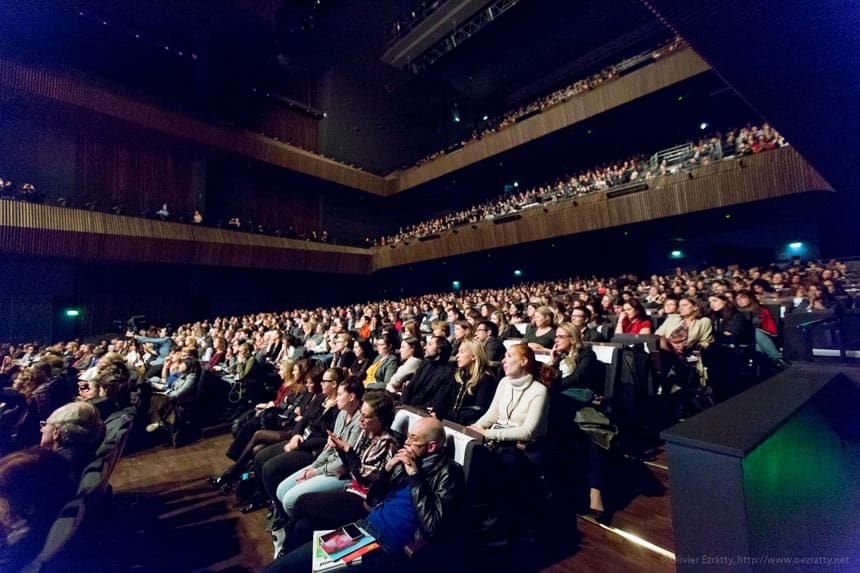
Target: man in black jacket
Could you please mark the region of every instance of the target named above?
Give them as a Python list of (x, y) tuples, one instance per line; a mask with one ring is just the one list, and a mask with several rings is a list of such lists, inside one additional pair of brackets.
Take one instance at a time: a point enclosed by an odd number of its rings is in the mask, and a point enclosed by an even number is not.
[(456, 383), (454, 379), (454, 367), (449, 361), (451, 354), (451, 344), (446, 338), (439, 336), (431, 336), (425, 348), (425, 360), (418, 368), (413, 377), (401, 394), (401, 404), (407, 405), (428, 410), (433, 413), (441, 420), (445, 417), (453, 402), (455, 394)]
[[(463, 469), (447, 455), (444, 446), (446, 438), (444, 428), (437, 419), (430, 417), (417, 420), (410, 429), (405, 445), (386, 465), (385, 469), (369, 491), (367, 501), (374, 506), (367, 518), (357, 524), (372, 535), (382, 547), (364, 555), (361, 563), (350, 567), (350, 571), (390, 572), (403, 570), (407, 564), (404, 548), (415, 541), (431, 541), (442, 546), (448, 541), (455, 542), (458, 512), (464, 488)], [(311, 568), (313, 544), (309, 542), (278, 559), (264, 569), (262, 573), (308, 572)]]
[(501, 361), (506, 352), (503, 342), (498, 338), (498, 325), (491, 321), (487, 320), (483, 320), (478, 323), (475, 329), (475, 337), (482, 343), (485, 354), (489, 361), (497, 363)]
[(571, 322), (581, 331), (583, 342), (608, 342), (607, 338), (596, 329), (588, 326), (592, 316), (591, 311), (586, 307), (582, 306), (573, 309), (571, 313)]

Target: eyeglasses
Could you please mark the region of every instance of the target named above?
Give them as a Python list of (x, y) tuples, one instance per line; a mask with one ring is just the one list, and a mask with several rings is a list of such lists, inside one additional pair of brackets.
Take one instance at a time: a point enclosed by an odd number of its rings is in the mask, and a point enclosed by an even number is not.
[(427, 444), (429, 442), (426, 440), (422, 440), (417, 436), (413, 434), (408, 434), (407, 437), (407, 441), (411, 442), (414, 445), (419, 446)]

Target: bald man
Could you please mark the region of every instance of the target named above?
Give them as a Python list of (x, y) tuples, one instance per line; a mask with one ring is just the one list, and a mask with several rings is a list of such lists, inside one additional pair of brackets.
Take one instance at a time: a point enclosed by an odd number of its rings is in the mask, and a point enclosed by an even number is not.
[[(446, 437), (443, 425), (434, 417), (418, 419), (410, 428), (405, 444), (388, 463), (378, 479), (371, 487), (366, 501), (371, 510), (367, 518), (356, 522), (380, 542), (381, 548), (363, 556), (361, 563), (350, 567), (350, 571), (399, 571), (406, 565), (404, 547), (419, 539), (442, 543), (453, 537), (453, 531), (458, 523), (457, 510), (464, 487), (462, 468), (448, 456), (444, 446)], [(311, 569), (313, 546), (310, 542), (279, 558), (264, 569), (264, 573), (306, 572)]]

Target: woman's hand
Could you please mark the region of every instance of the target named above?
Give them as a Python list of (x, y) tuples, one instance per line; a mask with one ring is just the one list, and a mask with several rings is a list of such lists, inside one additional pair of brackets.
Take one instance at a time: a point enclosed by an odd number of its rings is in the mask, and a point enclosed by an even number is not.
[(473, 425), (468, 426), (468, 428), (482, 435), (482, 436), (486, 436), (486, 433), (484, 429), (479, 426), (475, 424), (471, 424)]
[(284, 451), (287, 452), (293, 451), (299, 447), (304, 440), (303, 440), (302, 436), (298, 435), (294, 435), (290, 440), (284, 447)]
[(297, 479), (297, 483), (300, 483), (304, 481), (312, 478), (316, 476), (317, 474), (316, 470), (312, 467), (307, 467), (303, 472), (301, 476)]
[(330, 431), (327, 432), (329, 437), (328, 444), (333, 448), (347, 452), (350, 450), (350, 444), (344, 440), (339, 436)]

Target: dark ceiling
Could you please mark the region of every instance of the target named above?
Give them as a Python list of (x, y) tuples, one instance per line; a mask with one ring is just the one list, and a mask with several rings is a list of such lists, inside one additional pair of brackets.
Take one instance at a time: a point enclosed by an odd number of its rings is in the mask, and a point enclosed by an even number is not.
[[(331, 106), (337, 112), (321, 122), (320, 152), (382, 173), (456, 142), (481, 125), (483, 116), (502, 112), (668, 38), (672, 33), (636, 0), (590, 0), (584, 1), (524, 0), (417, 76), (385, 65), (380, 59), (389, 42), (391, 23), (409, 13), (418, 0), (166, 0), (140, 0), (130, 3), (107, 0), (60, 0), (52, 4), (11, 2), (0, 5), (0, 47), (79, 68), (229, 120), (236, 116), (235, 107), (248, 104), (240, 95), (252, 86), (262, 86), (325, 111)], [(451, 121), (455, 108), (462, 121)], [(365, 146), (361, 139), (376, 141), (376, 145)]]

